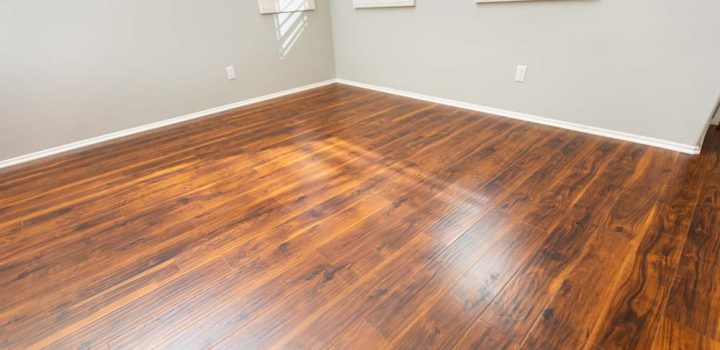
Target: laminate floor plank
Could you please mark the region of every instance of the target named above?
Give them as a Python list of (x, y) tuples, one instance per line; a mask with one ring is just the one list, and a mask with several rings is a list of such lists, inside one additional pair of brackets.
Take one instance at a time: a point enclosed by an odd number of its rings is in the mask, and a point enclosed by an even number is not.
[[(333, 300), (323, 305), (306, 318), (294, 329), (274, 341), (273, 347), (300, 348), (310, 348), (321, 347), (331, 343), (347, 328), (359, 320), (367, 312), (368, 304), (372, 305), (385, 299), (393, 286), (397, 285), (398, 281), (404, 277), (417, 271), (443, 251), (445, 245), (419, 232), (407, 245), (403, 250), (396, 252), (374, 269), (357, 280), (354, 285), (346, 289)], [(244, 335), (241, 330), (219, 344), (219, 348), (235, 348), (235, 338), (243, 343)], [(344, 261), (352, 262), (353, 257), (348, 257)]]
[[(417, 275), (413, 276), (402, 282), (402, 287), (397, 289), (381, 303), (376, 305), (370, 309), (365, 319), (387, 338), (391, 339), (394, 335), (401, 334), (416, 313), (422, 314), (423, 309), (429, 307), (445, 293), (448, 288), (457, 283), (487, 252), (496, 242), (513, 233), (514, 227), (511, 220), (502, 214), (491, 213), (470, 228), (435, 259), (423, 268)], [(475, 254), (469, 254), (465, 249), (473, 249)]]
[(352, 87), (334, 84), (0, 170), (0, 348), (137, 348), (438, 349), (714, 349), (720, 338), (720, 311), (717, 307), (720, 255), (720, 129), (709, 129), (701, 156), (692, 156)]
[(720, 349), (720, 342), (705, 336), (698, 332), (690, 328), (684, 327), (666, 317), (661, 317), (657, 338), (653, 349), (662, 350), (715, 350)]
[[(247, 270), (253, 273), (262, 272), (267, 269), (280, 259), (284, 261), (302, 259), (308, 254), (307, 246), (327, 238), (317, 236), (327, 232), (343, 232), (378, 210), (378, 204), (384, 202), (374, 197), (369, 197), (366, 201), (358, 202), (356, 207), (347, 209), (342, 212), (316, 224), (294, 237), (286, 237), (291, 232), (285, 226), (279, 231), (285, 239), (272, 239), (275, 243), (265, 248), (267, 242), (258, 242), (235, 252), (225, 260), (237, 271)], [(191, 348), (208, 346), (219, 342), (231, 334), (238, 328), (258, 317), (259, 310), (254, 314), (248, 310), (248, 298), (240, 298), (237, 293), (228, 295), (225, 303), (207, 313), (209, 306), (197, 311), (206, 313), (197, 316), (196, 322), (186, 322), (186, 328), (168, 328), (177, 331), (157, 345), (165, 348)], [(279, 311), (283, 313), (278, 319), (278, 324), (281, 324), (282, 317), (302, 317), (296, 308), (303, 304), (301, 286), (288, 294), (277, 304), (287, 306), (293, 297), (298, 299), (298, 306), (294, 306), (293, 313), (287, 314), (282, 306)], [(325, 263), (325, 269), (316, 270), (318, 275), (323, 275), (327, 282), (334, 278), (334, 274), (340, 272), (346, 275), (353, 276), (347, 269), (347, 265)], [(314, 284), (306, 286), (315, 293), (319, 291)], [(316, 295), (306, 302), (316, 303), (320, 300)], [(279, 290), (283, 286), (271, 286), (273, 291)], [(191, 315), (187, 314), (178, 319), (186, 319)], [(164, 324), (158, 324), (158, 328), (167, 328)], [(348, 281), (338, 282), (344, 285)], [(160, 337), (154, 337), (155, 341)]]
[[(161, 130), (145, 133), (102, 144), (95, 147), (81, 149), (71, 152), (64, 153), (55, 157), (51, 163), (41, 160), (33, 162), (27, 166), (17, 167), (1, 174), (2, 183), (0, 189), (4, 195), (9, 188), (17, 188), (18, 183), (31, 181), (37, 178), (42, 181), (47, 181), (53, 179), (44, 179), (45, 175), (65, 172), (69, 163), (81, 169), (96, 160), (126, 156), (137, 156), (130, 152), (154, 143), (163, 143), (169, 139), (176, 138), (182, 131), (193, 130), (198, 130), (200, 126), (206, 126), (218, 123), (217, 117), (233, 116), (238, 119), (249, 116), (259, 117), (265, 112), (288, 104), (295, 105), (304, 99), (309, 99), (324, 95), (333, 95), (338, 87), (328, 86), (296, 94), (280, 99), (276, 99), (263, 102), (195, 121), (191, 123), (185, 123)], [(124, 148), (127, 154), (113, 152), (118, 147), (140, 147), (135, 149)], [(347, 92), (351, 88), (341, 88)], [(167, 130), (174, 130), (169, 134)], [(149, 135), (162, 137), (148, 137)]]
[(720, 297), (720, 266), (711, 261), (694, 259), (688, 256), (683, 256), (678, 267), (665, 311), (663, 316), (677, 323), (682, 326), (693, 330), (713, 340), (720, 341), (720, 321), (716, 316), (720, 311), (720, 305), (716, 302)]
[(685, 248), (684, 255), (695, 260), (706, 260), (712, 263), (720, 264), (720, 176), (713, 175), (706, 178), (705, 184), (693, 219), (693, 223), (690, 229)]
[[(359, 312), (338, 318), (344, 323), (333, 323), (336, 317), (328, 317), (328, 314), (334, 314), (343, 309), (342, 305), (348, 304), (345, 297), (331, 304), (330, 309), (322, 313), (318, 313), (308, 318), (315, 320), (306, 328), (300, 327), (294, 332), (298, 333), (288, 342), (290, 347), (324, 346), (323, 344), (330, 343), (351, 323), (378, 308), (396, 307), (404, 308), (404, 303), (397, 296), (401, 294), (412, 296), (412, 292), (421, 288), (425, 281), (414, 279), (408, 280), (407, 276), (412, 276), (419, 272), (421, 276), (433, 276), (433, 271), (440, 269), (448, 269), (454, 266), (458, 268), (457, 273), (462, 273), (462, 265), (474, 261), (462, 253), (467, 249), (474, 249), (473, 245), (464, 244), (471, 242), (486, 242), (493, 238), (483, 234), (495, 229), (502, 230), (506, 222), (504, 217), (496, 215), (489, 215), (481, 220), (455, 243), (430, 258), (425, 266), (414, 267), (405, 274), (401, 275), (393, 275), (391, 279), (382, 280), (377, 286), (363, 280), (356, 290), (370, 294), (361, 303)], [(315, 327), (332, 328), (321, 334), (314, 333)], [(359, 257), (351, 256), (341, 260), (351, 262), (355, 261)], [(351, 292), (348, 297), (355, 299), (359, 296)], [(364, 292), (369, 289), (376, 292)], [(356, 255), (360, 252), (362, 257), (362, 251), (356, 251)], [(447, 265), (441, 263), (447, 261)]]
[[(392, 312), (377, 317), (385, 317), (384, 322), (395, 319), (395, 330), (391, 331), (380, 323), (377, 328), (388, 330), (387, 338), (392, 339), (392, 347), (398, 349), (419, 349), (450, 348), (470, 329), (481, 313), (510, 279), (521, 265), (536, 251), (540, 244), (548, 234), (516, 221), (506, 232), (487, 232), (483, 234), (496, 236), (495, 241), (472, 267), (455, 283), (444, 284), (442, 294), (432, 303), (431, 299), (427, 299), (428, 287), (423, 288), (421, 306), (412, 314), (419, 315), (414, 322), (408, 322), (413, 316), (402, 319)], [(479, 339), (474, 339), (467, 342), (476, 343)]]
[[(158, 150), (165, 153), (169, 150), (182, 151), (187, 152), (190, 145), (187, 136), (194, 136), (202, 141), (200, 132), (217, 134), (219, 133), (228, 134), (228, 130), (217, 131), (217, 124), (227, 126), (222, 114), (214, 117), (202, 119), (197, 121), (129, 137), (122, 140), (110, 142), (96, 147), (91, 150), (80, 150), (68, 155), (60, 155), (58, 160), (49, 165), (56, 169), (67, 171), (67, 167), (61, 167), (67, 163), (66, 158), (71, 158), (73, 165), (81, 169), (89, 164), (93, 165), (93, 169), (97, 168), (100, 161), (109, 162), (110, 170), (124, 169), (122, 162), (143, 159), (147, 160), (152, 158), (143, 158), (138, 151)], [(250, 116), (271, 126), (275, 123), (275, 127), (282, 124), (278, 124), (278, 120), (287, 119), (288, 109), (280, 110), (284, 100), (277, 100), (273, 102), (279, 105), (272, 109), (263, 111), (265, 113), (251, 113)], [(16, 183), (22, 176), (10, 176), (15, 172), (21, 173), (22, 169), (2, 175), (7, 175), (7, 189), (3, 186), (3, 192), (12, 189), (18, 191), (22, 189)], [(37, 174), (44, 174), (48, 172), (46, 168), (39, 166), (28, 168)], [(275, 111), (276, 116), (274, 121), (268, 118), (268, 111)], [(235, 112), (225, 113), (231, 115), (243, 115), (244, 108)], [(53, 178), (52, 176), (43, 176), (39, 179), (45, 181)], [(286, 103), (290, 104), (295, 98), (287, 98)], [(84, 178), (77, 179), (73, 178), (75, 181), (80, 180), (84, 181)], [(297, 110), (297, 106), (292, 106), (293, 110)], [(243, 125), (248, 128), (248, 122)], [(78, 159), (84, 162), (78, 163)], [(35, 184), (30, 182), (30, 186)]]
[[(241, 141), (245, 144), (251, 144), (253, 139), (262, 139), (262, 142), (266, 143), (276, 139), (268, 140), (268, 136), (275, 134), (280, 134), (280, 137), (288, 138), (295, 134), (287, 135), (293, 124), (301, 124), (306, 121), (302, 119), (296, 121), (286, 122), (280, 125), (278, 129), (278, 124), (269, 123), (269, 127), (267, 131), (263, 132), (258, 132), (258, 130), (249, 130), (244, 134), (235, 132), (225, 131), (219, 135), (216, 127), (212, 139), (207, 136), (194, 144), (185, 144), (184, 147), (180, 147), (174, 152), (163, 152), (160, 156), (147, 158), (149, 161), (139, 162), (127, 162), (127, 160), (122, 161), (126, 163), (133, 164), (129, 167), (121, 168), (123, 173), (132, 173), (134, 177), (140, 177), (145, 172), (152, 171), (156, 171), (158, 166), (165, 168), (176, 163), (182, 163), (186, 166), (190, 165), (182, 162), (185, 158), (190, 159), (194, 156), (189, 152), (200, 147), (205, 147), (218, 144), (222, 141), (226, 141), (225, 135)], [(12, 206), (5, 208), (0, 208), (0, 218), (3, 218), (6, 213), (15, 217), (23, 217), (32, 213), (37, 214), (36, 211), (20, 206), (17, 202)], [(65, 196), (49, 196), (53, 203), (62, 203), (66, 205), (68, 202)], [(320, 114), (327, 110), (331, 113), (336, 113), (337, 105), (332, 105), (329, 107), (323, 107), (319, 109)], [(83, 185), (84, 192), (94, 194), (91, 187), (90, 189), (84, 181), (77, 185)], [(54, 187), (52, 191), (43, 193), (44, 196), (48, 196), (54, 192), (65, 188), (61, 188)], [(43, 203), (43, 212), (53, 208), (47, 203)], [(314, 128), (306, 128), (302, 130), (305, 132), (309, 132), (323, 126), (321, 125)], [(102, 183), (107, 183), (106, 175), (96, 180)], [(72, 202), (83, 198), (75, 193)], [(362, 111), (363, 103), (354, 107)], [(117, 186), (107, 186), (114, 190), (118, 190)], [(227, 145), (224, 145), (224, 149), (233, 149)], [(363, 95), (354, 97), (354, 99), (361, 99)], [(107, 175), (116, 175), (116, 172), (111, 172)], [(349, 104), (354, 100), (350, 100), (343, 103)], [(35, 199), (33, 196), (28, 199)], [(368, 102), (364, 102), (369, 104), (373, 101)]]
[(607, 295), (611, 293), (616, 286), (618, 277), (622, 272), (627, 259), (634, 249), (633, 240), (638, 234), (646, 231), (650, 223), (650, 219), (641, 213), (651, 211), (656, 203), (654, 199), (640, 196), (635, 193), (623, 192), (610, 213), (608, 222), (599, 224), (589, 238), (578, 260), (555, 278), (550, 284), (551, 290), (557, 288), (551, 300), (544, 308), (540, 317), (528, 335), (527, 346), (531, 348), (582, 348), (588, 341), (598, 320), (603, 314), (608, 302)]
[(455, 345), (453, 349), (461, 350), (465, 349), (470, 350), (509, 350), (520, 349), (519, 345), (510, 341), (501, 333), (493, 329), (482, 321), (477, 320), (459, 341)]
[(661, 311), (665, 305), (679, 260), (704, 178), (701, 159), (696, 157), (678, 156), (684, 164), (669, 180), (660, 199), (659, 207), (652, 221), (651, 228), (639, 242), (638, 248), (623, 272), (607, 312), (599, 322), (591, 341), (605, 349), (652, 348), (654, 338), (661, 321)]
[[(185, 198), (186, 200), (191, 201), (187, 198), (191, 198), (193, 197), (189, 197), (186, 193)], [(242, 191), (238, 191), (238, 189), (234, 189), (234, 192), (238, 192), (242, 193)], [(306, 181), (308, 180), (304, 178), (301, 180)], [(283, 181), (287, 182), (287, 179), (283, 179)], [(312, 175), (317, 175), (317, 172), (316, 172)], [(263, 181), (267, 181), (267, 179), (263, 179)], [(209, 208), (207, 209), (211, 209), (213, 208)]]
[(570, 209), (584, 193), (588, 186), (605, 167), (618, 147), (617, 142), (604, 140), (598, 140), (598, 144), (588, 146), (588, 153), (581, 153), (577, 155), (578, 159), (574, 165), (571, 161), (562, 166), (558, 174), (554, 175), (554, 180), (544, 188), (530, 188), (535, 192), (531, 198), (519, 197), (523, 199), (518, 203), (499, 204), (506, 210), (520, 218), (524, 222), (548, 232), (552, 231), (568, 213)]
[(604, 182), (595, 182), (586, 192), (577, 204), (570, 210), (569, 217), (554, 229), (539, 249), (508, 283), (482, 314), (482, 320), (509, 337), (511, 341), (521, 343), (549, 302), (561, 286), (561, 278), (576, 265), (603, 216), (608, 215), (619, 195), (620, 191), (618, 187)]

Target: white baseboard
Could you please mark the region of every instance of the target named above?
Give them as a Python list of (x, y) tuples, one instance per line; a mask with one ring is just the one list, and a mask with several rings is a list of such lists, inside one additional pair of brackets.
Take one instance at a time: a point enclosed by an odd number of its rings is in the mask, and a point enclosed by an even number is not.
[(368, 84), (342, 79), (332, 79), (307, 85), (233, 103), (161, 121), (111, 133), (9, 159), (0, 161), (0, 169), (17, 165), (50, 156), (116, 139), (191, 120), (204, 117), (260, 102), (335, 83), (339, 83), (382, 92), (435, 103), (491, 114), (580, 132), (652, 146), (690, 154), (699, 154), (701, 146), (697, 145), (689, 145), (643, 136), (578, 124), (522, 113), (431, 96)]
[(698, 145), (690, 145), (622, 132), (589, 126), (542, 117), (490, 107), (448, 99), (430, 96), (389, 88), (342, 79), (337, 79), (338, 83), (354, 86), (425, 101), (455, 107), (511, 118), (580, 132), (641, 144), (656, 147), (662, 148), (693, 155), (700, 154), (701, 147)]
[(111, 133), (63, 145), (6, 160), (0, 160), (0, 169), (43, 158), (69, 151), (136, 134), (171, 125), (228, 111), (237, 108), (264, 101), (300, 92), (311, 89), (336, 83), (336, 79), (332, 79), (266, 95), (237, 102), (189, 114), (144, 125)]

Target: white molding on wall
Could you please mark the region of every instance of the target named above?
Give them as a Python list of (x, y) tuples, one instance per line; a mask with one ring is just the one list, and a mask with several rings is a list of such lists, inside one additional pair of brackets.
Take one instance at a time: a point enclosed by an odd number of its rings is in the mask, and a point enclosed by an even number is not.
[(79, 141), (24, 155), (4, 160), (0, 160), (0, 169), (9, 167), (73, 150), (128, 136), (175, 124), (224, 112), (256, 103), (332, 84), (337, 82), (334, 78), (329, 80), (323, 81), (266, 95), (237, 102), (189, 114), (148, 124), (103, 135)]
[(689, 154), (699, 154), (701, 147), (697, 145), (689, 145), (638, 135), (589, 126), (491, 107), (431, 96), (342, 79), (332, 79), (237, 102), (169, 119), (107, 134), (8, 159), (0, 161), (0, 169), (9, 167), (112, 140), (192, 120), (209, 116), (256, 103), (336, 83), (344, 84), (425, 101), (475, 111), (576, 131), (676, 151)]
[(616, 139), (641, 144), (675, 151), (693, 155), (700, 154), (701, 145), (690, 145), (644, 136), (584, 125), (543, 117), (486, 106), (479, 105), (448, 99), (425, 95), (389, 88), (343, 79), (337, 79), (338, 84), (339, 83), (382, 92), (439, 104), (471, 110), (525, 121), (540, 124)]

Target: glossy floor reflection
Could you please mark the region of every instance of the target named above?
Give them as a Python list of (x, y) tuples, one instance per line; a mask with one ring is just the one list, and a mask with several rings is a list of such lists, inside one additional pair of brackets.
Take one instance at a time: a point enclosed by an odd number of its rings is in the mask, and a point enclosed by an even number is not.
[(553, 349), (716, 348), (720, 338), (719, 281), (720, 132), (711, 129), (703, 155), (698, 157), (398, 97), (340, 85), (332, 85), (0, 172), (0, 348), (185, 348), (488, 349), (513, 348)]

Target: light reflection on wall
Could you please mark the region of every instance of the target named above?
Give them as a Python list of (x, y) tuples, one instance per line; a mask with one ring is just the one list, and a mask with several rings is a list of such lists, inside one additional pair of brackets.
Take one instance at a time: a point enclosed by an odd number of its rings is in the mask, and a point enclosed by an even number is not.
[[(283, 12), (276, 14), (275, 21), (277, 39), (280, 44), (280, 49), (281, 59), (287, 57), (295, 44), (301, 36), (308, 24), (308, 20), (307, 16), (304, 12), (298, 11), (296, 12)], [(308, 0), (288, 0), (280, 2), (280, 7), (281, 11), (291, 11), (304, 8)]]

